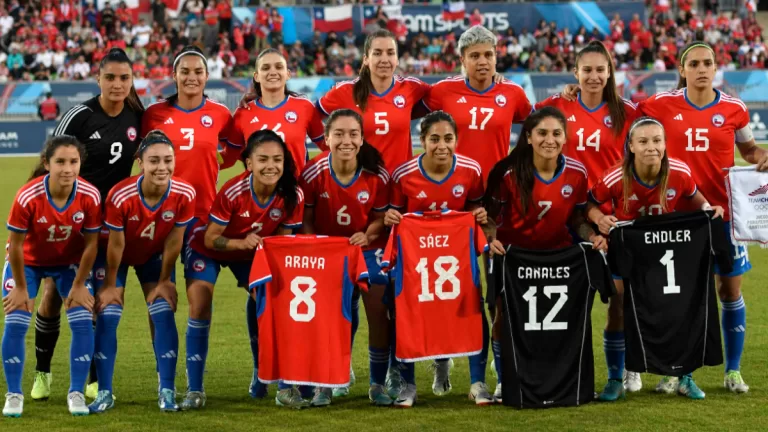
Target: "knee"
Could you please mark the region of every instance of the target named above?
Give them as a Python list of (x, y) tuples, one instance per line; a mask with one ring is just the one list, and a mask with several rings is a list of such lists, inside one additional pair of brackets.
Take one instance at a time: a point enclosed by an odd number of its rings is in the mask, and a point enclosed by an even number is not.
[(212, 299), (213, 285), (205, 282), (196, 281), (187, 287), (187, 293), (189, 305), (189, 317), (193, 319), (210, 320), (212, 315)]
[(728, 278), (722, 277), (718, 289), (718, 294), (721, 300), (725, 302), (730, 302), (738, 300), (741, 295), (741, 277), (732, 278)]
[(19, 310), (15, 310), (5, 315), (5, 333), (10, 335), (24, 337), (26, 334), (31, 322), (31, 313)]

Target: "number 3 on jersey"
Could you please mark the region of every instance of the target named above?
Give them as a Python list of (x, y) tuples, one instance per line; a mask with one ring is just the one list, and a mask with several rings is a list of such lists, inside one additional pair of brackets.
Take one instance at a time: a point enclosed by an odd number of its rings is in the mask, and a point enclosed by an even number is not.
[(181, 128), (180, 131), (183, 135), (183, 140), (187, 140), (188, 144), (179, 146), (179, 150), (191, 150), (194, 145), (194, 132), (195, 132), (194, 128)]

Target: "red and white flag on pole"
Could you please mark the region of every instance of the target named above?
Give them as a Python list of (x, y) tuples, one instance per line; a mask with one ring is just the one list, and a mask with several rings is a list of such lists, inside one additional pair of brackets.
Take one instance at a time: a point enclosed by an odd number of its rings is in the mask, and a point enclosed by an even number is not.
[(454, 21), (463, 20), (465, 17), (465, 6), (464, 1), (459, 1), (443, 0), (443, 7), (442, 16), (445, 21)]

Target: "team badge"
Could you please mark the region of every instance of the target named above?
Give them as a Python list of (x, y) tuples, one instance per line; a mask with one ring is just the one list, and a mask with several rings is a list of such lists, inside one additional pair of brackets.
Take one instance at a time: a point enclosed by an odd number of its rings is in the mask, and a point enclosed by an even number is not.
[(269, 217), (274, 221), (278, 221), (282, 216), (282, 212), (280, 209), (274, 208), (272, 209), (271, 209), (269, 213)]
[(400, 95), (396, 95), (393, 101), (394, 105), (398, 108), (404, 108), (406, 104), (406, 100), (404, 96)]
[(104, 268), (98, 268), (95, 273), (95, 278), (100, 281), (102, 281), (105, 279), (105, 275), (106, 273)]
[(83, 222), (84, 218), (84, 213), (80, 211), (79, 211), (73, 215), (73, 220), (75, 223), (79, 223)]
[(561, 194), (563, 198), (568, 198), (572, 195), (573, 191), (573, 189), (571, 185), (567, 184), (563, 186), (561, 190)]
[(606, 127), (611, 128), (613, 127), (613, 123), (612, 119), (610, 115), (606, 115), (603, 120)]
[(209, 128), (213, 125), (213, 118), (208, 115), (203, 115), (201, 118), (201, 123), (204, 127)]
[(505, 96), (500, 94), (495, 97), (495, 102), (499, 107), (503, 107), (507, 104), (507, 100)]
[(671, 200), (675, 198), (676, 194), (676, 190), (671, 188), (667, 190), (666, 197), (667, 200)]
[(725, 119), (723, 115), (718, 113), (714, 115), (713, 114), (712, 121), (711, 119), (713, 125), (718, 128), (724, 125), (725, 121)]
[(361, 191), (357, 196), (357, 200), (362, 204), (364, 204), (368, 202), (370, 197), (370, 195), (368, 191)]
[(205, 270), (206, 266), (204, 261), (200, 259), (193, 261), (192, 267), (195, 272), (201, 272)]
[(4, 289), (8, 292), (10, 292), (14, 287), (15, 289), (15, 282), (13, 278), (10, 278), (6, 280), (4, 284)]
[(133, 127), (129, 127), (127, 130), (127, 136), (130, 141), (132, 141), (136, 140), (137, 136), (137, 130)]
[(461, 197), (464, 193), (465, 189), (463, 185), (459, 184), (453, 187), (452, 192), (453, 196), (457, 198)]
[(165, 211), (162, 215), (162, 219), (166, 222), (168, 222), (172, 220), (173, 219), (175, 215), (173, 211), (167, 210), (169, 211)]
[(288, 111), (285, 115), (285, 119), (290, 123), (294, 123), (298, 120), (298, 116), (296, 112), (292, 111)]

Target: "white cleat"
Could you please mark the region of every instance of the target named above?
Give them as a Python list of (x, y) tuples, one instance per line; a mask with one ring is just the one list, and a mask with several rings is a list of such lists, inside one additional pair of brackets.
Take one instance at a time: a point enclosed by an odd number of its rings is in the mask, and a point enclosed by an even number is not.
[(674, 394), (677, 390), (679, 385), (679, 377), (663, 376), (657, 385), (655, 391), (658, 393), (670, 394)]
[(497, 383), (493, 396), (494, 401), (499, 404), (503, 403), (502, 396), (502, 385), (501, 383)]
[(744, 381), (741, 375), (740, 371), (730, 370), (732, 371), (728, 371), (724, 378), (724, 387), (731, 392), (739, 394), (746, 393), (749, 391), (749, 387)]
[(470, 388), (470, 392), (468, 396), (470, 400), (474, 400), (476, 404), (481, 406), (494, 404), (495, 400), (488, 390), (486, 383), (478, 381), (472, 384)]
[(450, 393), (452, 386), (450, 382), (450, 372), (453, 365), (453, 360), (451, 359), (441, 361), (434, 361), (430, 367), (434, 370), (434, 376), (432, 388), (434, 394), (438, 396), (442, 396)]
[(89, 411), (84, 394), (80, 392), (72, 392), (68, 394), (67, 401), (69, 412), (74, 416), (85, 416), (89, 414)]
[(3, 416), (17, 418), (22, 416), (23, 410), (23, 404), (24, 398), (22, 394), (16, 393), (6, 393), (6, 399), (5, 404), (3, 410)]
[(625, 391), (632, 393), (642, 390), (642, 383), (641, 374), (637, 372), (629, 372), (625, 370), (623, 377), (623, 383)]
[(417, 399), (417, 393), (415, 384), (407, 384), (402, 387), (400, 393), (398, 397), (394, 402), (394, 406), (402, 408), (409, 408), (413, 406)]

